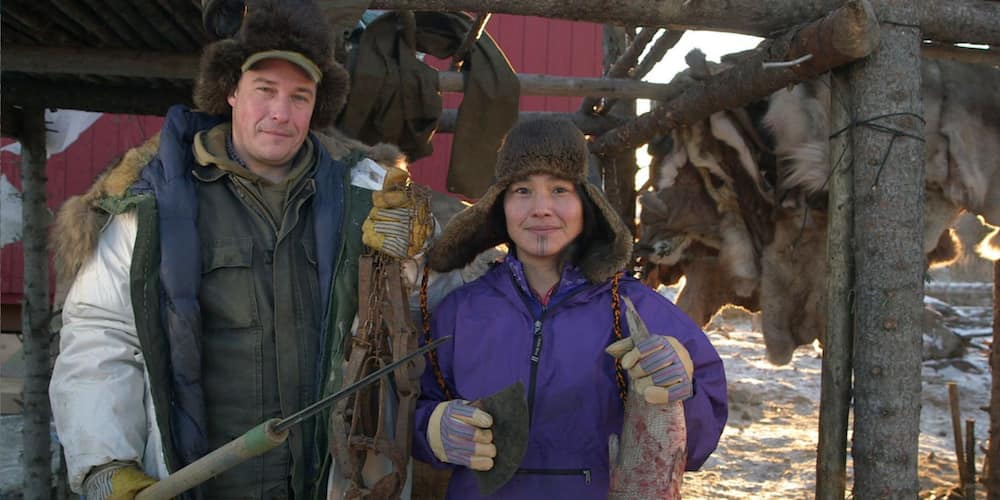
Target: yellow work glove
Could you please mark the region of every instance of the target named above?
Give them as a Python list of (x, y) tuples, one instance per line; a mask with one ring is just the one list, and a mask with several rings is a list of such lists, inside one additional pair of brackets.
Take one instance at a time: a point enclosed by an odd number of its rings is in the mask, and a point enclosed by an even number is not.
[(89, 500), (132, 500), (140, 491), (157, 482), (157, 480), (147, 475), (135, 465), (122, 462), (113, 462), (90, 473), (84, 482), (83, 487), (85, 497)]
[(408, 175), (405, 170), (394, 167), (388, 167), (383, 190), (372, 192), (373, 207), (362, 226), (363, 244), (396, 258), (408, 258), (421, 252), (433, 232), (434, 224), (428, 198), (413, 196), (407, 183)]
[(496, 455), (496, 448), (493, 442), (492, 426), (493, 422), (492, 416), (486, 412), (471, 406), (466, 400), (451, 400), (437, 404), (430, 417), (427, 429), (427, 435), (430, 446), (434, 454), (440, 461), (466, 466), (474, 470), (484, 471), (492, 469)]
[(634, 392), (641, 394), (649, 404), (663, 404), (673, 401), (683, 401), (693, 396), (693, 363), (687, 350), (675, 337), (652, 335), (636, 345), (630, 336), (610, 345), (606, 350), (611, 355), (621, 360), (621, 365), (629, 374)]

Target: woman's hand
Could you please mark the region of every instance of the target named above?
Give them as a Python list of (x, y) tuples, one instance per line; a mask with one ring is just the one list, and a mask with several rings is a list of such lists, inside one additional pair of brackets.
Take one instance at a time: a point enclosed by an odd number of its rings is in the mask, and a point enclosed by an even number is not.
[(493, 468), (496, 450), (491, 429), (493, 420), (491, 415), (472, 406), (466, 400), (452, 400), (437, 404), (428, 422), (427, 435), (433, 453), (440, 461), (466, 466), (474, 470), (484, 471)]
[(622, 368), (628, 371), (634, 391), (642, 395), (647, 402), (654, 404), (665, 404), (672, 401), (682, 401), (690, 398), (693, 394), (693, 364), (687, 350), (676, 338), (669, 336), (652, 335), (636, 345), (631, 337), (617, 341), (607, 348), (607, 352), (612, 354), (625, 352), (620, 356)]

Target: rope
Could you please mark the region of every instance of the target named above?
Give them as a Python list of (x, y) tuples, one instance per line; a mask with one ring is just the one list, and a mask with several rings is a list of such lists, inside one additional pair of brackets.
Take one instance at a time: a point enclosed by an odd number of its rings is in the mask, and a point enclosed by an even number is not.
[[(427, 296), (430, 268), (425, 264), (423, 271), (420, 287), (420, 305), (423, 327), (423, 337), (425, 344), (431, 343), (430, 324), (430, 317)], [(455, 399), (445, 381), (437, 357), (435, 350), (431, 350), (427, 354), (438, 384), (442, 389), (447, 399)]]
[[(621, 340), (623, 337), (621, 325), (621, 315), (619, 285), (623, 272), (619, 271), (612, 279), (612, 305), (614, 321), (613, 326), (616, 340)], [(615, 363), (616, 378), (619, 388), (619, 392), (620, 398), (624, 404), (627, 399), (627, 385), (621, 363), (619, 358)]]
[(896, 112), (887, 114), (875, 116), (864, 120), (855, 121), (849, 124), (845, 127), (831, 134), (831, 138), (835, 137), (856, 126), (864, 126), (879, 132), (888, 133), (892, 135), (888, 146), (882, 158), (871, 189), (875, 190), (879, 184), (880, 177), (886, 165), (896, 140), (901, 137), (905, 137), (917, 140), (921, 142), (925, 142), (924, 138), (914, 133), (884, 125), (873, 123), (878, 120), (900, 116), (906, 116), (913, 117), (920, 121), (922, 124), (926, 124), (925, 118), (919, 114), (911, 112)]

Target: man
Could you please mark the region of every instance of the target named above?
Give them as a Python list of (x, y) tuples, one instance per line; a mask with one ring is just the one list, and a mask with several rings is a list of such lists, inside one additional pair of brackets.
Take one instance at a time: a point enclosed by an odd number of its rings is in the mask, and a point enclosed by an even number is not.
[[(362, 144), (309, 132), (330, 126), (347, 93), (347, 72), (333, 59), (333, 46), (323, 13), (311, 2), (249, 1), (239, 33), (205, 48), (194, 99), (201, 112), (171, 108), (159, 137), (128, 154), (85, 195), (66, 203), (56, 224), (63, 269), (75, 277), (64, 306), (61, 352), (55, 364), (50, 392), (58, 434), (65, 447), (72, 489), (91, 498), (131, 498), (143, 488), (268, 419), (288, 415), (336, 389), (343, 345), (357, 308), (357, 260), (362, 248), (362, 222), (375, 215), (381, 223), (365, 225), (365, 243), (400, 258), (418, 251), (430, 228), (409, 219), (409, 208), (372, 209), (372, 193), (386, 177), (399, 177), (401, 156), (393, 147), (366, 148)], [(193, 494), (207, 498), (306, 498), (326, 494), (329, 471), (325, 425), (308, 422), (293, 428), (285, 445), (213, 478)]]

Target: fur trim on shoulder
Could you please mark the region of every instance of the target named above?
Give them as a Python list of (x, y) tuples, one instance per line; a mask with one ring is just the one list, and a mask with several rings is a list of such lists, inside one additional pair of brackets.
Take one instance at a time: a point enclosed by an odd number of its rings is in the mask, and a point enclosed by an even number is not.
[(63, 290), (71, 283), (79, 270), (96, 249), (101, 230), (107, 222), (109, 215), (97, 205), (100, 200), (107, 197), (119, 197), (125, 194), (128, 188), (137, 181), (143, 168), (155, 155), (158, 150), (160, 134), (156, 134), (143, 144), (128, 151), (109, 168), (100, 174), (87, 192), (67, 199), (60, 208), (55, 219), (51, 243), (55, 256), (55, 265), (57, 273), (57, 287)]

